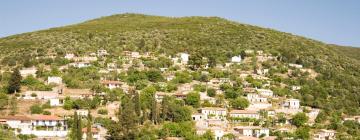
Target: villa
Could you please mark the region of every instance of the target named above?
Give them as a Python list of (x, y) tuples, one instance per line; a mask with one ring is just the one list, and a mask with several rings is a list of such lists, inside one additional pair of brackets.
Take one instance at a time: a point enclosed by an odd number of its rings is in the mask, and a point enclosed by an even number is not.
[(21, 134), (28, 135), (32, 134), (39, 137), (66, 137), (68, 132), (67, 129), (67, 124), (64, 119), (61, 118), (57, 116), (47, 115), (33, 115), (31, 116), (10, 116), (0, 117), (0, 118), (4, 120), (7, 125), (11, 128), (15, 129), (15, 134)]
[(121, 82), (120, 81), (116, 81), (104, 80), (105, 81), (101, 81), (101, 84), (105, 85), (107, 88), (111, 89), (120, 88), (121, 84)]
[(259, 119), (260, 117), (259, 113), (257, 111), (249, 110), (234, 110), (230, 111), (230, 117), (235, 118), (246, 118)]
[(224, 108), (223, 108), (208, 107), (204, 108), (201, 108), (201, 113), (205, 115), (205, 118), (212, 118), (221, 119), (226, 117), (227, 113), (226, 109)]

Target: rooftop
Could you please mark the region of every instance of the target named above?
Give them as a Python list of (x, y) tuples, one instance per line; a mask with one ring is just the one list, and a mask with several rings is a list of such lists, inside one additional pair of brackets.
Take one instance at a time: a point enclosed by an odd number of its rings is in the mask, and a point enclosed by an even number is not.
[(57, 116), (53, 115), (34, 115), (30, 117), (33, 119), (31, 120), (46, 120), (44, 121), (49, 120), (65, 120)]
[(229, 113), (232, 114), (256, 114), (259, 112), (252, 110), (233, 110)]
[(201, 110), (215, 110), (222, 111), (226, 111), (226, 108), (222, 108), (212, 107), (203, 107), (205, 108), (201, 108)]

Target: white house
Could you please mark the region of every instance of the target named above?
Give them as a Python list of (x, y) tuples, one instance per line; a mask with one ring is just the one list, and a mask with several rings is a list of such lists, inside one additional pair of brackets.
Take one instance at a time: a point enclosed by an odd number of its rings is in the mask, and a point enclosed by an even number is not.
[(206, 131), (210, 130), (214, 135), (215, 139), (216, 140), (221, 140), (225, 133), (224, 129), (220, 127), (211, 127), (207, 128), (197, 128), (196, 130), (196, 134), (198, 135), (202, 135), (206, 133)]
[(256, 90), (260, 95), (268, 97), (272, 97), (273, 95), (273, 91), (269, 89), (256, 89)]
[(292, 109), (299, 109), (300, 107), (300, 100), (296, 99), (288, 99), (284, 101), (282, 106), (285, 108)]
[[(225, 133), (226, 128), (228, 127), (227, 125), (227, 121), (223, 119), (207, 119), (203, 120), (200, 120), (196, 121), (195, 125), (196, 127), (196, 132), (198, 135), (202, 135), (208, 130), (212, 131), (214, 135), (216, 140), (220, 140), (223, 136)], [(198, 115), (196, 116), (200, 116), (202, 115)]]
[(36, 67), (32, 67), (30, 68), (24, 68), (20, 70), (20, 73), (22, 77), (26, 77), (32, 75), (34, 77), (36, 77), (37, 68)]
[(6, 124), (11, 128), (17, 129), (21, 129), (22, 131), (22, 129), (29, 130), (31, 129), (31, 118), (27, 116), (3, 116), (5, 117), (0, 117), (4, 122)]
[(1, 119), (5, 120), (5, 123), (10, 127), (14, 129), (15, 134), (21, 134), (28, 135), (32, 134), (39, 137), (66, 137), (68, 132), (67, 129), (67, 124), (64, 119), (61, 118), (57, 116), (49, 115), (34, 115), (32, 116), (11, 116), (1, 117)]
[(84, 109), (78, 109), (80, 110), (76, 110), (77, 115), (85, 117), (88, 115), (89, 111)]
[(239, 132), (241, 135), (246, 136), (259, 137), (261, 136), (268, 137), (270, 132), (268, 128), (264, 128), (257, 126), (237, 126), (239, 127), (235, 127), (234, 130)]
[(257, 111), (249, 110), (234, 110), (230, 111), (229, 115), (231, 116), (229, 117), (236, 118), (246, 118), (259, 119), (260, 117), (259, 113)]
[(350, 117), (344, 117), (343, 120), (346, 121), (346, 120), (355, 121), (359, 123), (360, 123), (360, 116), (352, 116)]
[(140, 58), (141, 56), (139, 52), (131, 52), (131, 57), (134, 58)]
[(59, 94), (60, 91), (59, 91), (53, 90), (55, 91), (26, 91), (21, 98), (27, 100), (33, 100), (37, 99), (46, 100), (57, 98), (58, 98)]
[(292, 67), (300, 69), (303, 68), (303, 65), (290, 63), (289, 66)]
[(83, 68), (91, 66), (92, 65), (88, 62), (77, 62), (73, 63), (71, 63), (68, 65), (78, 68)]
[(50, 106), (62, 106), (64, 102), (63, 99), (55, 98), (49, 100), (50, 102)]
[(204, 114), (198, 113), (194, 113), (196, 114), (192, 114), (192, 116), (191, 116), (193, 121), (200, 121), (205, 119), (205, 118)]
[(226, 117), (227, 113), (226, 109), (224, 108), (208, 107), (204, 108), (201, 108), (201, 113), (204, 114), (206, 118), (210, 118), (221, 119)]
[(291, 86), (291, 90), (296, 91), (301, 89), (301, 86)]
[(334, 140), (337, 138), (335, 137), (336, 131), (332, 130), (321, 129), (320, 131), (315, 134), (314, 133), (313, 139), (316, 140)]
[(74, 58), (76, 56), (72, 53), (68, 53), (70, 54), (66, 54), (64, 58), (70, 60)]
[(41, 126), (50, 127), (54, 127), (54, 128), (60, 125), (61, 126), (66, 126), (65, 120), (57, 116), (51, 115), (33, 115), (32, 117), (31, 115), (32, 121), (32, 125), (35, 126)]
[(111, 89), (120, 88), (121, 84), (121, 82), (120, 81), (116, 81), (104, 80), (105, 81), (101, 81), (101, 84), (105, 85), (107, 88)]
[(267, 98), (263, 97), (260, 97), (259, 94), (254, 93), (251, 93), (247, 94), (247, 100), (251, 103), (267, 103)]
[(212, 127), (210, 130), (214, 133), (215, 139), (216, 140), (221, 140), (224, 135), (225, 134), (224, 129), (223, 129), (219, 127)]
[(182, 65), (183, 64), (187, 64), (189, 60), (189, 54), (185, 53), (180, 53), (180, 57)]
[(240, 55), (238, 56), (234, 56), (231, 58), (231, 62), (234, 63), (240, 63), (241, 61), (242, 60)]
[(76, 57), (72, 59), (76, 61), (93, 62), (98, 60), (98, 58), (97, 57), (85, 56), (81, 57)]
[(256, 74), (260, 75), (264, 75), (268, 73), (269, 71), (269, 69), (257, 69), (256, 72)]
[(50, 83), (56, 84), (60, 84), (58, 85), (62, 84), (62, 78), (61, 77), (51, 76), (52, 77), (48, 77), (47, 80), (47, 84), (52, 84)]

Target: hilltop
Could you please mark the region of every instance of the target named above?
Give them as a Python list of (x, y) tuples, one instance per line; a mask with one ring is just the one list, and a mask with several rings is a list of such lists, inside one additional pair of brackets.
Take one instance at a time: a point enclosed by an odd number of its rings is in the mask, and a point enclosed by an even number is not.
[[(141, 93), (150, 92), (145, 99), (152, 97), (155, 92), (159, 91), (176, 96), (175, 91), (185, 85), (197, 87), (201, 91), (210, 79), (224, 80), (235, 85), (221, 85), (215, 81), (229, 102), (235, 102), (238, 96), (245, 97), (254, 92), (245, 91), (246, 88), (266, 88), (265, 92), (271, 89), (276, 96), (268, 99), (272, 107), (279, 108), (279, 104), (285, 99), (293, 99), (304, 108), (296, 107), (302, 112), (308, 113), (305, 108), (321, 109), (321, 117), (311, 129), (325, 128), (356, 136), (351, 129), (345, 130), (340, 128), (341, 117), (359, 115), (360, 89), (360, 49), (328, 44), (315, 40), (270, 29), (239, 23), (216, 17), (167, 17), (136, 14), (119, 14), (100, 18), (73, 25), (54, 28), (11, 36), (0, 39), (0, 68), (3, 73), (0, 79), (1, 93), (5, 93), (10, 73), (15, 67), (25, 68), (37, 67), (28, 70), (36, 71), (37, 78), (28, 77), (20, 83), (26, 86), (26, 90), (51, 90), (53, 85), (47, 85), (43, 83), (48, 76), (58, 76), (64, 80), (66, 88), (76, 88), (80, 90), (106, 92), (106, 96), (115, 100), (103, 99), (110, 102), (121, 100), (118, 96), (124, 96), (127, 91), (121, 92), (104, 89), (101, 85), (104, 84), (103, 77), (116, 81), (105, 81), (105, 84), (113, 84), (126, 83)], [(189, 115), (188, 110), (192, 111), (200, 107), (212, 106), (221, 107), (225, 103), (206, 104), (201, 106), (190, 101), (186, 97), (185, 104), (168, 99), (169, 103), (180, 104), (175, 108)], [(179, 53), (189, 58), (189, 65), (181, 63), (182, 67), (176, 66), (173, 57), (179, 59)], [(76, 105), (64, 107), (66, 111), (83, 106), (87, 107), (84, 102), (67, 100)], [(140, 108), (149, 115), (149, 110), (158, 110), (152, 108), (152, 98), (145, 102), (147, 106)], [(243, 59), (240, 65), (226, 66), (233, 57), (237, 59)], [(240, 77), (245, 74), (259, 76), (264, 78), (259, 80), (250, 76)], [(100, 73), (104, 69), (116, 70), (116, 72)], [(92, 62), (79, 64), (84, 59)], [(292, 87), (301, 87), (301, 89), (290, 90)], [(89, 68), (73, 68), (82, 65)], [(163, 77), (171, 77), (176, 80), (168, 80)], [(166, 121), (175, 121), (164, 116)], [(103, 56), (99, 55), (102, 51), (107, 53)], [(272, 58), (263, 61), (258, 58)], [(179, 122), (187, 120), (179, 117)], [(188, 105), (194, 107), (195, 109), (188, 109)], [(128, 97), (127, 102), (135, 97)], [(113, 131), (111, 135), (115, 135), (117, 131)], [(197, 97), (196, 93), (190, 95)], [(166, 85), (165, 89), (160, 85)], [(73, 92), (67, 93), (73, 96)], [(91, 109), (97, 109), (96, 105)], [(297, 127), (304, 129), (302, 125)], [(115, 111), (111, 110), (113, 116)], [(76, 102), (81, 102), (78, 106)]]
[[(238, 23), (215, 17), (190, 17), (174, 18), (136, 14), (120, 14), (92, 20), (79, 24), (40, 31), (16, 35), (0, 39), (0, 54), (3, 66), (10, 65), (14, 65), (15, 59), (17, 64), (21, 64), (28, 58), (51, 53), (63, 54), (65, 52), (69, 52), (74, 51), (78, 53), (83, 53), (87, 51), (95, 51), (100, 48), (108, 49), (111, 52), (120, 52), (123, 50), (136, 50), (140, 51), (155, 50), (158, 52), (165, 52), (172, 54), (183, 51), (191, 53), (197, 51), (204, 53), (203, 55), (216, 55), (217, 61), (222, 62), (227, 61), (229, 56), (240, 53), (241, 50), (250, 49), (258, 49), (265, 50), (273, 54), (282, 54), (282, 61), (292, 63), (301, 63), (306, 67), (313, 68), (324, 75), (324, 80), (334, 80), (338, 79), (337, 84), (332, 85), (333, 87), (337, 85), (344, 89), (344, 85), (350, 88), (347, 94), (356, 95), (359, 91), (358, 81), (360, 74), (360, 64), (359, 60), (360, 52), (358, 48), (348, 48), (332, 45), (328, 45), (321, 42), (290, 34), (269, 29)], [(356, 96), (348, 99), (358, 102), (359, 98)], [(336, 96), (344, 96), (340, 93), (332, 93)], [(138, 47), (143, 43), (143, 48)], [(344, 81), (344, 78), (349, 80)]]

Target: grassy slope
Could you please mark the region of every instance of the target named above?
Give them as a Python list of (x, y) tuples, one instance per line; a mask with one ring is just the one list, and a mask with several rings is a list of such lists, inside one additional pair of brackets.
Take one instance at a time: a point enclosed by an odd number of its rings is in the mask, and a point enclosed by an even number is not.
[[(0, 57), (8, 59), (16, 59), (19, 64), (26, 58), (37, 55), (37, 52), (58, 52), (59, 50), (75, 52), (81, 54), (90, 51), (94, 51), (100, 48), (105, 48), (118, 55), (122, 50), (136, 50), (140, 51), (153, 50), (173, 54), (180, 51), (186, 51), (190, 53), (197, 51), (201, 51), (204, 56), (211, 55), (216, 55), (219, 62), (226, 62), (230, 56), (237, 54), (242, 50), (247, 49), (258, 49), (265, 50), (274, 54), (282, 54), (284, 62), (296, 62), (304, 64), (307, 67), (312, 68), (323, 75), (321, 79), (335, 84), (328, 84), (327, 92), (336, 98), (326, 99), (330, 106), (335, 107), (342, 103), (341, 100), (348, 100), (349, 102), (342, 105), (349, 107), (354, 106), (359, 106), (360, 97), (359, 93), (360, 65), (360, 49), (356, 48), (346, 48), (333, 45), (328, 45), (321, 42), (290, 34), (269, 29), (261, 28), (254, 26), (236, 23), (215, 17), (192, 17), (174, 18), (142, 15), (138, 14), (124, 14), (105, 17), (74, 25), (12, 36), (0, 39)], [(341, 90), (347, 90), (343, 94), (337, 95), (337, 91), (330, 92), (331, 88), (335, 88)], [(141, 48), (137, 47), (140, 41), (145, 41), (145, 47)]]

